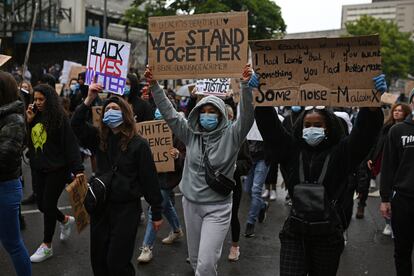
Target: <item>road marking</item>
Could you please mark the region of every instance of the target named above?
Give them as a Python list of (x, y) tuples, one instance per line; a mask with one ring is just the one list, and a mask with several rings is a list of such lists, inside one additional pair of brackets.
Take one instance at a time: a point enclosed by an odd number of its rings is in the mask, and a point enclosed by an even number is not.
[[(26, 210), (21, 212), (22, 215), (31, 214), (40, 213), (40, 210), (38, 209), (34, 209), (30, 210)], [(67, 210), (73, 208), (70, 206), (71, 205), (67, 206), (58, 207), (59, 210)], [(183, 196), (182, 195), (182, 193), (175, 193), (175, 197)], [(142, 197), (141, 196), (141, 201), (145, 201), (146, 200)]]

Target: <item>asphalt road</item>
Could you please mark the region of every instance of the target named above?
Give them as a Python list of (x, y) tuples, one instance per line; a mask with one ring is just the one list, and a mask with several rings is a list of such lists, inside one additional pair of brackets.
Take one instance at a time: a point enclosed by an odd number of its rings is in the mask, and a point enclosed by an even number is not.
[[(381, 232), (385, 224), (378, 211), (379, 198), (369, 198), (365, 218), (361, 220), (352, 219), (349, 231), (349, 241), (343, 253), (338, 274), (342, 276), (357, 275), (370, 275), (381, 276), (395, 275), (393, 259), (393, 244), (391, 238), (383, 236)], [(278, 199), (271, 203), (266, 221), (256, 226), (256, 237), (249, 239), (242, 236), (240, 242), (241, 257), (237, 263), (228, 263), (227, 258), (231, 241), (229, 233), (225, 242), (221, 259), (219, 265), (219, 275), (240, 276), (279, 275), (279, 255), (280, 245), (278, 234), (288, 211), (284, 200), (285, 192), (278, 188)], [(63, 243), (58, 240), (58, 227), (53, 241), (54, 257), (40, 264), (33, 264), (33, 275), (52, 276), (77, 276), (92, 275), (89, 259), (89, 228), (80, 234), (75, 231), (69, 240)], [(162, 245), (161, 240), (170, 231), (166, 222), (159, 233), (154, 249), (154, 258), (152, 262), (146, 265), (138, 265), (135, 261), (139, 254), (145, 228), (144, 224), (140, 226), (136, 238), (136, 247), (134, 259), (136, 266), (137, 275), (150, 276), (189, 276), (193, 275), (191, 268), (185, 261), (187, 255), (185, 239), (172, 245)], [(42, 216), (34, 205), (22, 207), (27, 226), (22, 232), (26, 246), (31, 255), (42, 241), (43, 223)], [(10, 259), (2, 247), (0, 247), (0, 276), (15, 275)], [(249, 199), (247, 194), (243, 194), (239, 215), (243, 234), (249, 206)], [(65, 213), (71, 213), (66, 192), (64, 192), (59, 202), (59, 206), (63, 207)], [(176, 207), (182, 224), (184, 224), (181, 203), (181, 196), (177, 193), (176, 200)], [(26, 165), (23, 171), (28, 183), (30, 183), (30, 176)], [(25, 197), (29, 195), (31, 190), (30, 185), (26, 185), (24, 191)]]

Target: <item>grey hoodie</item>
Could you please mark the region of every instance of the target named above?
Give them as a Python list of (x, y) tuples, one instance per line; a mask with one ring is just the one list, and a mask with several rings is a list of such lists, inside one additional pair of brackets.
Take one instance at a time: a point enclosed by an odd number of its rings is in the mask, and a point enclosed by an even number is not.
[[(242, 89), (240, 105), (240, 115), (235, 122), (230, 122), (227, 118), (227, 112), (224, 101), (217, 97), (213, 96), (208, 96), (199, 101), (196, 106), (189, 115), (188, 120), (181, 115), (176, 111), (160, 86), (156, 85), (152, 87), (153, 95), (156, 104), (167, 123), (173, 132), (186, 146), (186, 156), (182, 178), (180, 184), (180, 189), (185, 197), (190, 201), (203, 204), (212, 204), (218, 202), (227, 201), (231, 201), (231, 195), (226, 197), (221, 195), (209, 188), (205, 180), (205, 169), (203, 159), (202, 143), (205, 143), (205, 151), (208, 155), (209, 160), (212, 166), (228, 177), (233, 179), (238, 152), (254, 122), (254, 110), (252, 93), (246, 82), (242, 82)], [(200, 107), (206, 104), (211, 104), (218, 108), (222, 115), (219, 123), (216, 129), (210, 132), (203, 131), (200, 127), (199, 122), (199, 117)]]

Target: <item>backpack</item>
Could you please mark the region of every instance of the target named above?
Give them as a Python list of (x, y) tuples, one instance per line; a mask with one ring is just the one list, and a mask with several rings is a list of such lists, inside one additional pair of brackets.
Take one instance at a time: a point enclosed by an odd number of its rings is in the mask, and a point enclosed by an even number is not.
[(330, 158), (330, 154), (327, 155), (324, 162), (321, 174), (317, 181), (313, 183), (306, 181), (304, 176), (303, 161), (302, 153), (300, 153), (299, 160), (299, 173), (300, 183), (294, 186), (292, 200), (292, 206), (289, 219), (290, 221), (290, 226), (289, 228), (291, 232), (302, 235), (322, 235), (330, 233), (335, 229), (331, 219), (332, 215), (335, 211), (336, 200), (329, 200), (327, 193), (323, 184), (327, 171), (328, 165)]

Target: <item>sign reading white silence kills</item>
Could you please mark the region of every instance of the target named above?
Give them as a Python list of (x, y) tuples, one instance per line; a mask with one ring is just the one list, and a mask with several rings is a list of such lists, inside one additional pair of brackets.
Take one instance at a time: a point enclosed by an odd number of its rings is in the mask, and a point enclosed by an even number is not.
[(95, 37), (89, 37), (89, 41), (86, 71), (86, 78), (85, 82), (89, 85), (94, 82), (102, 84), (104, 88), (104, 91), (116, 94), (123, 95), (128, 69), (128, 64), (130, 52), (130, 43)]
[(253, 67), (260, 78), (260, 86), (254, 98), (257, 106), (273, 106), (282, 105), (286, 106), (299, 105), (304, 106), (308, 105), (339, 106), (364, 106), (371, 107), (380, 105), (380, 93), (375, 90), (372, 78), (382, 73), (380, 45), (379, 36), (363, 36), (357, 37), (305, 39), (251, 41)]
[(231, 79), (227, 78), (217, 78), (215, 79), (209, 79), (197, 80), (196, 86), (197, 90), (196, 94), (205, 95), (214, 95), (220, 97), (225, 97), (230, 88)]
[(147, 140), (152, 151), (154, 161), (158, 172), (170, 172), (175, 170), (174, 165), (174, 159), (170, 156), (169, 152), (172, 147), (173, 149), (173, 141), (172, 132), (164, 120), (158, 120), (154, 121), (149, 121), (138, 123), (136, 124), (139, 135)]
[(229, 13), (223, 13), (188, 15), (179, 16), (153, 17), (149, 18), (148, 56), (149, 64), (155, 79), (199, 79), (217, 77), (240, 77), (240, 73), (247, 62), (248, 58), (248, 25), (247, 12), (231, 12)]

